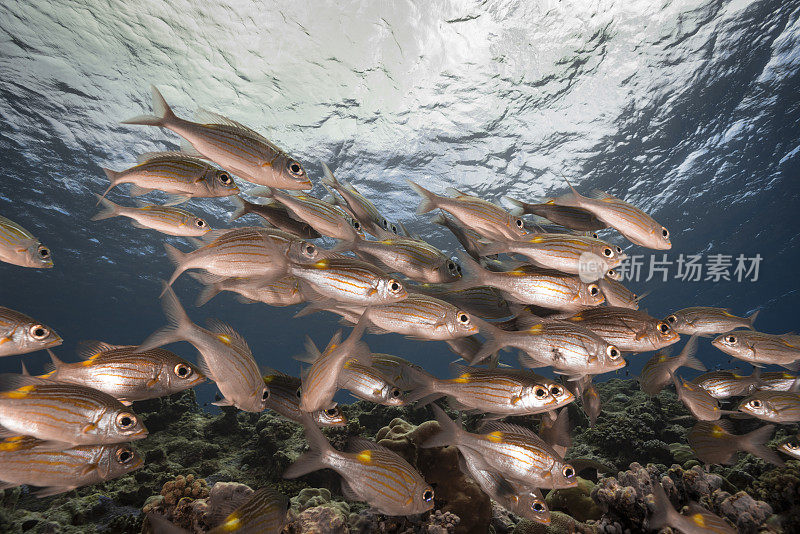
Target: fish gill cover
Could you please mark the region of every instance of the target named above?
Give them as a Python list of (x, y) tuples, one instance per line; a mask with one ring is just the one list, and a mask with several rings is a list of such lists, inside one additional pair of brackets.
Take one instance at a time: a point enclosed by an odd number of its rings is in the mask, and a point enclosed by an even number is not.
[[(776, 335), (796, 330), (800, 2), (7, 2), (0, 6), (0, 236), (12, 253), (53, 269), (24, 268), (0, 255), (0, 325), (25, 324), (25, 339), (0, 332), (0, 372), (18, 373), (20, 360), (36, 375), (52, 361), (41, 348), (52, 348), (66, 362), (97, 355), (80, 342), (94, 340), (134, 347), (166, 323), (158, 298), (174, 267), (161, 243), (166, 242), (186, 253), (190, 242), (163, 234), (205, 235), (204, 225), (216, 229), (259, 224), (255, 214), (233, 223), (228, 218), (239, 207), (219, 177), (228, 170), (247, 200), (267, 201), (247, 194), (255, 185), (272, 185), (196, 159), (191, 169), (181, 168), (191, 193), (161, 188), (181, 197), (197, 197), (173, 207), (138, 210), (135, 199), (151, 204), (175, 203), (184, 199), (151, 192), (137, 198), (127, 195), (132, 186), (119, 184), (101, 207), (96, 199), (109, 185), (104, 167), (118, 171), (133, 167), (142, 153), (180, 150), (181, 138), (168, 130), (120, 123), (151, 110), (154, 83), (179, 118), (214, 123), (204, 108), (256, 130), (289, 158), (281, 161), (285, 175), (297, 161), (321, 199), (330, 193), (322, 186), (323, 162), (339, 181), (354, 185), (390, 224), (399, 224), (452, 257), (469, 277), (464, 251), (450, 230), (416, 213), (421, 197), (407, 183), (407, 179), (443, 196), (448, 186), (512, 210), (504, 196), (530, 203), (569, 193), (567, 181), (585, 196), (597, 188), (638, 207), (669, 230), (670, 250), (654, 250), (634, 245), (618, 219), (598, 237), (624, 249), (620, 283), (645, 295), (639, 308), (656, 318), (696, 305), (727, 308), (744, 319), (758, 310), (757, 330)], [(672, 423), (690, 414), (670, 395), (660, 409), (638, 391), (631, 377), (638, 375), (650, 355), (628, 357), (628, 367), (598, 376), (578, 393), (584, 407), (592, 406), (591, 393), (603, 398), (597, 428), (570, 404), (575, 446), (565, 457), (593, 457), (613, 466), (615, 472), (633, 462), (662, 464), (660, 471), (634, 466), (622, 478), (638, 488), (640, 497), (650, 494), (649, 479), (674, 462), (688, 468), (686, 431), (694, 421)], [(188, 451), (233, 446), (261, 455), (271, 447), (293, 461), (301, 443), (299, 426), (291, 424), (292, 442), (248, 442), (255, 429), (278, 423), (222, 413), (207, 405), (220, 395), (211, 379), (196, 388), (198, 401), (207, 408), (191, 422), (203, 444), (167, 445), (181, 430), (154, 424), (157, 410), (191, 411), (191, 401), (163, 401), (140, 409), (152, 435), (132, 447), (151, 454), (130, 490), (108, 487), (101, 528), (111, 517), (126, 517), (169, 479), (195, 472), (209, 479), (276, 485), (289, 460), (219, 476), (220, 466), (241, 456), (191, 464)], [(301, 308), (242, 303), (227, 291), (215, 296), (202, 308), (193, 307), (202, 286), (185, 273), (173, 284), (178, 297), (194, 324), (215, 317), (231, 325), (211, 324), (207, 332), (244, 359), (251, 349), (256, 364), (299, 377), (301, 364), (291, 357), (305, 352), (304, 337), (311, 336), (322, 352), (338, 328), (338, 314), (320, 313), (294, 318)], [(747, 368), (749, 363), (792, 364), (793, 337), (763, 340), (762, 359), (747, 355), (724, 339), (700, 340), (697, 357), (709, 369)], [(422, 366), (437, 378), (451, 377), (448, 363), (456, 357), (442, 341), (419, 342), (396, 334), (362, 336), (372, 352), (396, 354)], [(348, 427), (351, 433), (401, 439), (391, 413), (409, 427), (434, 417), (422, 407), (373, 414), (370, 402), (340, 405), (362, 427)], [(746, 490), (756, 499), (770, 495), (770, 484), (799, 484), (797, 467), (782, 480), (763, 463), (714, 474), (725, 477), (716, 491)], [(647, 509), (625, 510), (609, 479), (580, 507), (604, 507), (603, 525), (643, 528), (633, 517)], [(13, 514), (0, 515), (0, 530), (64, 525), (76, 519), (42, 516), (31, 500)], [(164, 355), (173, 371), (184, 365), (195, 378), (199, 374), (226, 384), (184, 343), (168, 347), (187, 360)], [(664, 425), (633, 453), (619, 451), (630, 443), (621, 429), (635, 419)], [(439, 502), (427, 528), (477, 529), (478, 519), (462, 517), (457, 527)], [(742, 435), (759, 429), (751, 420), (720, 429), (712, 435)], [(669, 372), (653, 363), (647, 378), (672, 385)], [(467, 457), (472, 479), (497, 480)], [(491, 321), (519, 315), (519, 303), (495, 311)], [(168, 470), (156, 451), (183, 449)], [(379, 272), (390, 267), (373, 251), (362, 257)], [(771, 500), (772, 512), (791, 516), (790, 504)], [(704, 504), (724, 516), (726, 497)], [(355, 323), (363, 308), (336, 309)], [(311, 479), (311, 485), (339, 488), (332, 478)], [(549, 222), (526, 215), (531, 233)], [(797, 430), (790, 420), (781, 422), (777, 437)], [(503, 362), (519, 367), (514, 351), (501, 352)], [(333, 248), (332, 238), (311, 240), (320, 249)], [(33, 378), (2, 383), (36, 388)], [(389, 324), (389, 314), (372, 314), (372, 323)], [(337, 414), (315, 413), (316, 421), (336, 421)], [(458, 306), (449, 312), (452, 329), (458, 327)], [(723, 400), (723, 410), (738, 410), (740, 402)], [(352, 212), (343, 221), (372, 224)], [(533, 324), (519, 319), (507, 328), (525, 329)], [(491, 497), (513, 511), (505, 493)], [(159, 382), (162, 394), (184, 389)], [(239, 436), (225, 436), (226, 423), (238, 428)], [(700, 498), (688, 490), (672, 502)], [(301, 486), (279, 486), (295, 498)], [(358, 250), (357, 242), (338, 244), (344, 250)], [(682, 377), (695, 376), (686, 369), (669, 369)], [(476, 347), (451, 347), (460, 356)], [(316, 287), (333, 290), (333, 277)], [(125, 454), (107, 444), (103, 454)], [(336, 303), (313, 297), (323, 309)], [(283, 211), (285, 224), (301, 224)], [(480, 229), (479, 221), (468, 220), (468, 230)], [(72, 492), (58, 502), (79, 501)], [(498, 532), (502, 522), (496, 515), (491, 526)], [(309, 267), (296, 267), (310, 281)], [(395, 276), (404, 286), (413, 287), (403, 276)]]

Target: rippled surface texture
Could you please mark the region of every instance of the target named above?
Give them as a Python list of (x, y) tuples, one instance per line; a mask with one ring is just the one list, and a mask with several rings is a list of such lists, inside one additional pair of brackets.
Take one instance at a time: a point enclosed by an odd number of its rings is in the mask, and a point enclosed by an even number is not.
[[(798, 199), (800, 27), (797, 2), (596, 1), (530, 2), (278, 2), (110, 1), (7, 2), (0, 5), (0, 158), (0, 213), (25, 226), (53, 249), (56, 268), (49, 272), (0, 267), (0, 303), (42, 318), (64, 335), (66, 355), (81, 338), (136, 344), (164, 321), (157, 302), (158, 280), (172, 272), (157, 233), (132, 228), (121, 218), (93, 223), (94, 194), (106, 188), (100, 165), (119, 169), (131, 165), (139, 152), (176, 147), (178, 137), (155, 128), (121, 126), (119, 121), (150, 109), (149, 84), (156, 84), (181, 115), (203, 106), (252, 126), (303, 161), (314, 179), (321, 175), (320, 160), (353, 183), (391, 219), (398, 220), (452, 253), (456, 241), (413, 212), (418, 201), (403, 180), (409, 178), (439, 192), (450, 185), (495, 201), (506, 195), (529, 199), (564, 190), (563, 172), (581, 191), (602, 188), (649, 211), (673, 233), (671, 260), (682, 254), (760, 254), (764, 258), (758, 282), (632, 282), (637, 292), (652, 291), (644, 306), (656, 317), (688, 305), (723, 305), (743, 315), (761, 306), (760, 329), (776, 333), (797, 329)], [(304, 333), (323, 343), (335, 327), (331, 315), (292, 320), (293, 310), (241, 305), (226, 295), (189, 314), (197, 321), (213, 315), (229, 321), (246, 336), (261, 363), (296, 373), (298, 365), (288, 357), (301, 351)], [(410, 342), (393, 335), (368, 338), (373, 350), (441, 361), (441, 372), (451, 357), (443, 344)], [(217, 227), (225, 225), (233, 204), (224, 200), (193, 201), (187, 206)], [(188, 276), (177, 283), (178, 295), (189, 305), (198, 289)], [(29, 358), (36, 369), (47, 357), (38, 353)], [(110, 198), (127, 202), (124, 187)]]

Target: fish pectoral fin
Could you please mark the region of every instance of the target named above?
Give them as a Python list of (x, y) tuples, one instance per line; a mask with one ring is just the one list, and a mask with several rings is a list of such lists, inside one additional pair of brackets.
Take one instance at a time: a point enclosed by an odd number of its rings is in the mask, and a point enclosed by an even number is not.
[(153, 377), (155, 378), (151, 378), (146, 384), (146, 387), (151, 388), (158, 384), (158, 379), (157, 377)]
[(7, 336), (3, 336), (5, 337), (0, 337), (0, 345), (4, 344), (4, 343), (12, 341), (12, 338)]
[(80, 477), (84, 477), (88, 475), (94, 471), (98, 468), (98, 464), (94, 463), (92, 464), (85, 465), (83, 468), (82, 467), (78, 474)]
[(54, 452), (63, 451), (69, 449), (76, 445), (70, 443), (52, 440), (48, 440), (37, 444), (35, 448), (40, 451), (56, 451)]
[(45, 487), (33, 493), (39, 498), (43, 498), (67, 492), (77, 488), (77, 486), (51, 486), (49, 487)]
[(0, 491), (17, 487), (20, 485), (18, 484), (13, 483), (9, 482), (6, 482), (0, 481)]
[(518, 403), (522, 401), (522, 397), (521, 397), (518, 395), (514, 395), (511, 399), (511, 404), (512, 406), (516, 406)]
[(96, 424), (94, 423), (87, 423), (82, 429), (82, 433), (84, 433), (85, 434), (97, 429), (98, 428)]
[(125, 406), (130, 406), (132, 405), (132, 401), (130, 401), (122, 399), (118, 399), (120, 403), (124, 405)]
[(212, 405), (220, 407), (233, 406), (234, 406), (234, 403), (227, 399), (224, 398), (219, 401), (218, 401), (211, 403)]

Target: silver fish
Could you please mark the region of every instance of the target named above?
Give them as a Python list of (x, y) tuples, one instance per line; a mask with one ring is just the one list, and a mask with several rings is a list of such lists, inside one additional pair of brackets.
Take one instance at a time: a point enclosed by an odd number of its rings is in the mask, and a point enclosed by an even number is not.
[(400, 357), (388, 354), (378, 353), (372, 353), (371, 358), (371, 366), (402, 390), (406, 391), (414, 389), (427, 383), (427, 378), (433, 376), (428, 373), (420, 366)]
[(140, 353), (168, 344), (183, 341), (191, 343), (198, 351), (198, 367), (203, 374), (214, 381), (224, 398), (212, 404), (219, 406), (234, 406), (244, 411), (259, 412), (264, 411), (270, 390), (265, 386), (257, 364), (245, 340), (230, 326), (213, 318), (208, 320), (209, 329), (202, 328), (191, 321), (178, 300), (173, 290), (165, 284), (162, 303), (169, 324), (150, 335), (138, 348)]
[(586, 309), (565, 320), (589, 329), (622, 351), (643, 352), (660, 349), (675, 343), (680, 340), (680, 335), (673, 331), (668, 324), (652, 317), (645, 312), (631, 309), (610, 306)]
[(730, 370), (722, 370), (712, 371), (699, 376), (692, 380), (693, 383), (703, 388), (715, 399), (722, 400), (737, 396), (743, 395), (753, 389), (760, 383), (759, 370), (757, 369), (749, 376), (740, 375), (738, 372)]
[(800, 434), (797, 434), (788, 438), (779, 446), (779, 450), (792, 457), (796, 459), (800, 460)]
[(66, 363), (60, 360), (50, 351), (52, 365), (42, 377), (55, 381), (76, 384), (93, 388), (111, 395), (125, 404), (137, 401), (161, 397), (191, 388), (203, 382), (206, 378), (199, 370), (172, 352), (162, 349), (154, 349), (144, 352), (137, 352), (137, 347), (114, 345), (98, 341), (86, 341), (79, 344), (78, 355), (84, 360), (76, 363)]
[[(300, 401), (302, 393), (301, 384), (301, 379), (272, 370), (262, 377), (270, 392), (265, 408), (273, 410), (287, 418), (299, 423), (303, 422), (303, 413), (300, 409)], [(347, 419), (336, 405), (323, 410), (318, 411), (311, 414), (315, 423), (321, 426), (340, 427), (347, 424)]]
[(659, 250), (666, 250), (671, 248), (671, 243), (669, 237), (669, 231), (640, 209), (605, 192), (594, 189), (589, 197), (582, 196), (570, 185), (571, 192), (560, 197), (554, 198), (553, 202), (557, 205), (584, 209), (596, 216), (598, 220), (616, 229), (632, 243), (649, 248)]
[(0, 441), (0, 490), (7, 489), (23, 484), (43, 487), (36, 494), (39, 498), (60, 494), (80, 487), (101, 483), (127, 474), (143, 466), (143, 459), (128, 445), (98, 445), (82, 446), (56, 451), (40, 446), (42, 442), (29, 437), (17, 436)]
[(707, 335), (725, 333), (740, 328), (753, 329), (753, 324), (760, 310), (758, 310), (748, 317), (744, 318), (732, 315), (728, 309), (709, 307), (691, 307), (677, 311), (665, 318), (671, 328), (680, 334), (695, 335)]
[(463, 227), (448, 217), (443, 214), (443, 212), (439, 212), (431, 222), (445, 227), (450, 230), (465, 250), (473, 259), (477, 260), (480, 258), (482, 249), (487, 243), (477, 232), (467, 227)]
[(53, 262), (50, 249), (44, 245), (27, 230), (18, 224), (0, 215), (0, 261), (24, 267), (41, 268), (53, 268)]
[(747, 452), (776, 465), (783, 465), (783, 462), (777, 454), (765, 446), (774, 430), (774, 425), (766, 425), (744, 435), (735, 435), (729, 421), (721, 420), (714, 422), (700, 421), (687, 433), (687, 440), (698, 459), (707, 464), (723, 464), (730, 465), (734, 463), (737, 452), (742, 451)]
[(293, 276), (287, 276), (273, 281), (269, 278), (265, 279), (257, 277), (247, 278), (238, 277), (228, 278), (206, 273), (190, 273), (191, 276), (205, 285), (196, 302), (196, 306), (202, 306), (223, 290), (239, 294), (238, 301), (245, 303), (261, 302), (272, 306), (283, 307), (302, 303), (306, 301), (306, 297), (300, 289), (299, 280)]
[(451, 420), (441, 408), (434, 404), (432, 406), (436, 419), (440, 426), (440, 431), (421, 445), (426, 448), (452, 445), (461, 450), (476, 452), (484, 459), (487, 465), (508, 479), (514, 480), (532, 487), (557, 489), (575, 486), (577, 482), (574, 468), (565, 462), (550, 446), (528, 429), (506, 423), (490, 422), (483, 426), (480, 433), (469, 433)]
[(283, 231), (304, 239), (317, 239), (322, 235), (307, 223), (303, 221), (299, 221), (290, 215), (286, 206), (276, 201), (272, 201), (262, 204), (251, 203), (243, 199), (239, 196), (234, 196), (233, 200), (237, 207), (230, 217), (230, 221), (234, 221), (248, 214), (256, 214), (269, 224)]
[(556, 205), (552, 198), (540, 203), (528, 203), (506, 196), (503, 199), (513, 206), (510, 211), (513, 215), (520, 216), (527, 214), (538, 216), (569, 229), (577, 231), (585, 231), (594, 232), (608, 227), (608, 225), (600, 220), (590, 212), (580, 208)]
[(647, 521), (647, 528), (652, 531), (659, 530), (664, 527), (669, 526), (685, 534), (706, 534), (710, 533), (721, 534), (737, 534), (737, 530), (721, 517), (717, 516), (695, 503), (690, 503), (688, 515), (683, 515), (677, 512), (673, 507), (660, 484), (656, 482), (653, 486), (653, 497), (655, 510)]
[(426, 213), (435, 209), (441, 209), (449, 213), (454, 217), (464, 226), (472, 229), (484, 237), (492, 239), (504, 239), (515, 240), (527, 234), (522, 219), (511, 215), (504, 209), (492, 203), (451, 188), (446, 191), (449, 196), (439, 196), (411, 181), (407, 180), (412, 189), (423, 198), (417, 210), (418, 214)]
[(708, 370), (703, 363), (695, 357), (697, 350), (697, 336), (692, 336), (678, 355), (670, 358), (668, 349), (663, 349), (657, 352), (644, 366), (638, 380), (642, 391), (651, 396), (657, 395), (670, 381), (670, 372), (676, 372), (678, 368), (684, 366), (704, 372)]
[(676, 375), (671, 369), (669, 375), (675, 386), (678, 397), (695, 418), (701, 421), (715, 421), (719, 419), (724, 412), (720, 408), (719, 402), (713, 397), (703, 388), (691, 382), (686, 382)]
[(306, 422), (304, 426), (310, 450), (304, 454), (284, 472), (284, 478), (292, 479), (320, 469), (331, 468), (342, 476), (342, 492), (348, 500), (365, 501), (375, 510), (386, 515), (399, 516), (418, 514), (433, 508), (434, 491), (414, 468), (398, 454), (362, 438), (351, 439), (347, 452), (340, 452), (334, 449), (316, 426)]
[(408, 294), (403, 284), (371, 264), (352, 258), (343, 257), (318, 260), (316, 263), (290, 264), (288, 272), (301, 280), (301, 287), (305, 292), (305, 284), (309, 285), (312, 291), (324, 298), (331, 299), (338, 303), (360, 305), (364, 306), (397, 302), (405, 299)]
[[(766, 372), (760, 374), (760, 379), (758, 383), (752, 384), (754, 389), (762, 390), (783, 391), (789, 391), (793, 386), (797, 380), (798, 376), (783, 372)], [(757, 367), (754, 372), (759, 371)]]
[(148, 432), (138, 416), (109, 394), (84, 386), (56, 382), (32, 376), (6, 374), (0, 376), (0, 427), (15, 434), (26, 435), (50, 442), (63, 448), (73, 445), (91, 445), (115, 443), (145, 438)]
[(152, 85), (153, 107), (154, 115), (139, 116), (123, 121), (123, 124), (148, 125), (167, 128), (184, 138), (198, 153), (248, 181), (257, 184), (285, 189), (310, 189), (312, 185), (300, 163), (258, 133), (237, 122), (217, 114), (202, 109), (198, 111), (199, 122), (193, 122), (177, 117), (156, 88)]
[(781, 392), (783, 391), (758, 391), (745, 399), (738, 405), (738, 410), (742, 412), (762, 420), (778, 423), (791, 423), (800, 422), (800, 392), (797, 392), (795, 387), (795, 391)]
[(426, 295), (411, 293), (404, 301), (368, 308), (365, 314), (371, 324), (370, 329), (373, 333), (382, 333), (395, 332), (415, 339), (432, 340), (447, 340), (465, 337), (478, 333), (478, 329), (469, 314), (446, 302)]
[(14, 355), (24, 354), (61, 345), (63, 340), (53, 329), (20, 312), (0, 306), (0, 357)]
[(323, 184), (339, 193), (346, 202), (349, 209), (357, 220), (361, 222), (363, 228), (373, 236), (378, 237), (383, 234), (383, 231), (392, 231), (388, 220), (380, 214), (375, 205), (355, 189), (351, 184), (347, 183), (339, 182), (325, 163), (322, 163), (324, 175), (322, 179)]
[(745, 330), (728, 332), (717, 337), (711, 342), (714, 346), (733, 357), (750, 363), (755, 366), (762, 366), (768, 364), (776, 364), (792, 370), (800, 370), (800, 336), (789, 334), (777, 335)]
[(461, 289), (454, 288), (450, 285), (438, 284), (419, 284), (411, 287), (411, 292), (427, 295), (449, 303), (473, 315), (486, 319), (502, 319), (512, 314), (509, 305), (499, 290), (486, 286), (469, 287)]
[(347, 390), (352, 394), (360, 399), (367, 400), (374, 403), (389, 406), (401, 406), (407, 403), (403, 391), (371, 365), (366, 365), (354, 360), (349, 360), (343, 366), (340, 377), (340, 387)]
[(130, 218), (134, 227), (155, 230), (165, 234), (176, 236), (203, 236), (212, 230), (205, 220), (185, 210), (179, 208), (155, 205), (145, 205), (137, 207), (128, 207), (115, 204), (109, 200), (98, 196), (100, 202), (103, 206), (103, 210), (90, 219), (96, 221), (121, 216)]
[(610, 306), (620, 307), (638, 310), (640, 300), (647, 295), (637, 295), (628, 289), (618, 281), (608, 276), (608, 274), (604, 277), (599, 279), (597, 282), (605, 299), (606, 303)]
[(594, 426), (602, 410), (601, 403), (601, 399), (597, 390), (592, 382), (592, 377), (586, 377), (581, 383), (581, 407), (589, 420), (590, 426)]

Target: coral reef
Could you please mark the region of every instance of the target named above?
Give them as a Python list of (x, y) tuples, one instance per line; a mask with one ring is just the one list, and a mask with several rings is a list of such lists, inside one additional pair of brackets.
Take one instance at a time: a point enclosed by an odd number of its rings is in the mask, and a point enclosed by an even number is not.
[(786, 532), (800, 532), (800, 461), (794, 460), (788, 460), (784, 467), (774, 468), (764, 473), (753, 481), (747, 492), (757, 499), (761, 499), (770, 505), (779, 518), (780, 523)]
[(588, 480), (578, 477), (578, 483), (576, 487), (554, 490), (549, 492), (545, 499), (549, 509), (552, 511), (560, 511), (568, 514), (579, 521), (595, 520), (600, 518), (602, 514), (602, 510), (595, 501), (591, 497), (595, 484)]

